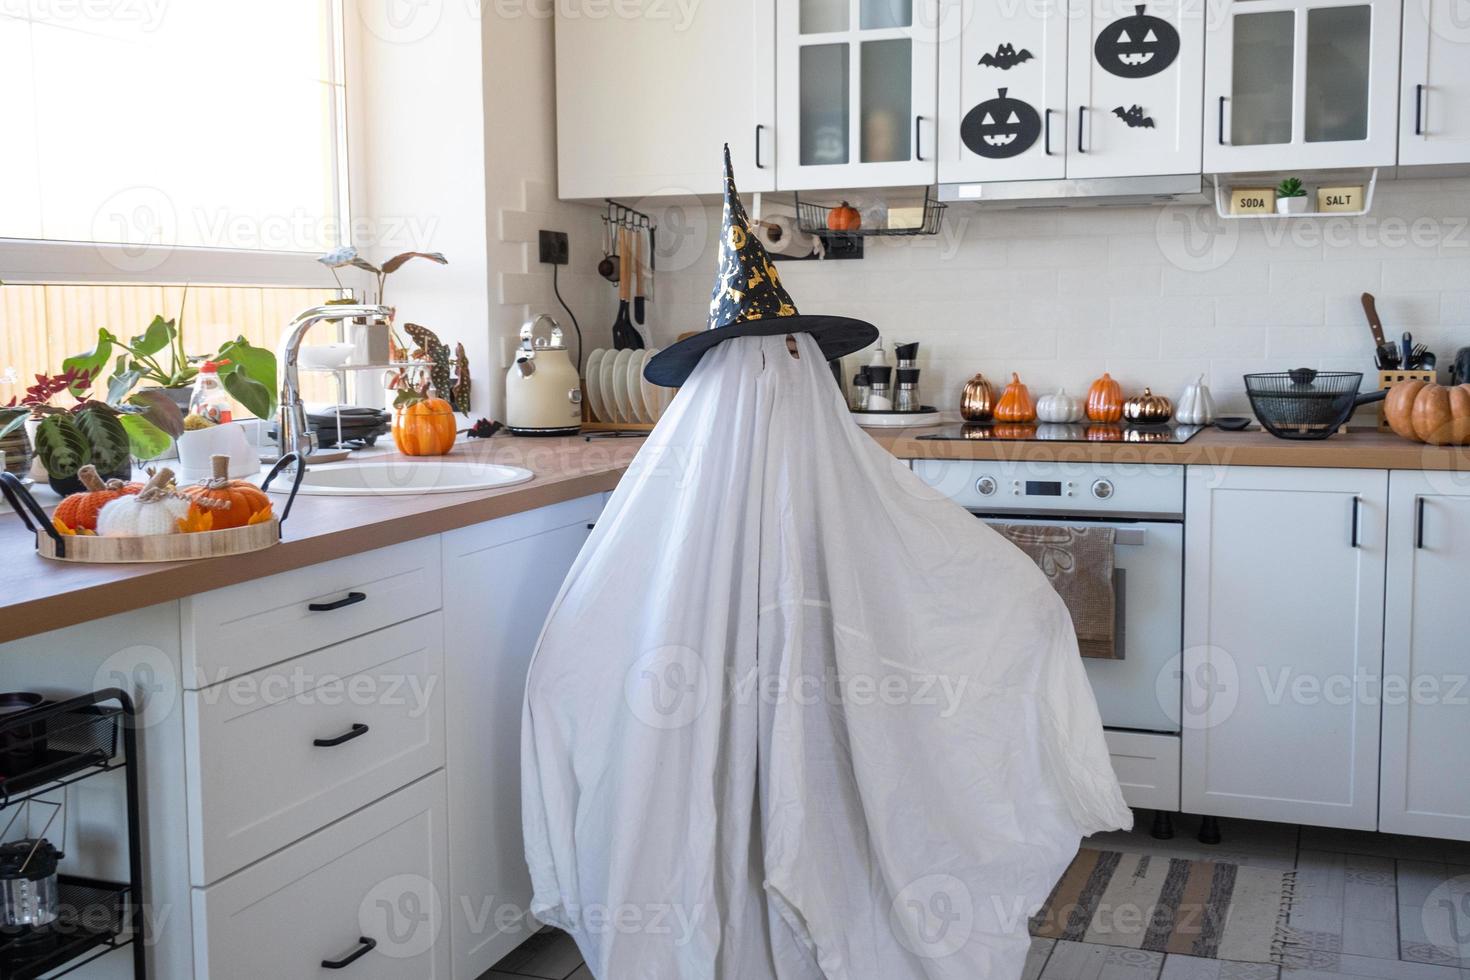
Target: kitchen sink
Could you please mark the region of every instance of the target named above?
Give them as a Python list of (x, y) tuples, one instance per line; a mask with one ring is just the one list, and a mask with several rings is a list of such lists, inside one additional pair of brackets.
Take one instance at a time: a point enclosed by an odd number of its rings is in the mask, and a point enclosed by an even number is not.
[[(366, 496), (461, 492), (494, 489), (530, 481), (535, 474), (521, 467), (465, 461), (432, 459), (413, 460), (370, 461), (308, 466), (299, 493), (306, 495), (341, 496)], [(271, 484), (269, 492), (285, 494), (291, 490), (291, 474), (282, 472)]]

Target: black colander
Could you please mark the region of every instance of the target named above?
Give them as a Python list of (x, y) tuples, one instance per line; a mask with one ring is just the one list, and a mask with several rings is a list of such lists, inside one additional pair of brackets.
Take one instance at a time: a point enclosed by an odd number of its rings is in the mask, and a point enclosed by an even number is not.
[(1264, 428), (1274, 436), (1285, 439), (1324, 439), (1341, 429), (1358, 406), (1384, 399), (1388, 391), (1382, 390), (1359, 395), (1359, 390), (1363, 377), (1361, 372), (1321, 372), (1308, 368), (1299, 368), (1292, 371), (1248, 374), (1243, 377), (1254, 413)]

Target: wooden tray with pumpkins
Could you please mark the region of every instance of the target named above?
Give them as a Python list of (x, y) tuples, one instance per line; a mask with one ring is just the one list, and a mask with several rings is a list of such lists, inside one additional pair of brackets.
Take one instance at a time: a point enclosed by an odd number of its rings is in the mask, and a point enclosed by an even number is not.
[(46, 559), (87, 563), (139, 563), (181, 561), (241, 554), (270, 548), (281, 540), (281, 527), (290, 512), (307, 467), (297, 464), (293, 484), (279, 516), (266, 492), (276, 476), (300, 458), (289, 452), (274, 465), (260, 486), (228, 477), (229, 456), (214, 456), (214, 476), (195, 485), (178, 487), (169, 468), (156, 469), (145, 484), (102, 479), (90, 465), (79, 471), (84, 490), (65, 497), (50, 517), (16, 475), (0, 472), (0, 492), (36, 538), (36, 552)]

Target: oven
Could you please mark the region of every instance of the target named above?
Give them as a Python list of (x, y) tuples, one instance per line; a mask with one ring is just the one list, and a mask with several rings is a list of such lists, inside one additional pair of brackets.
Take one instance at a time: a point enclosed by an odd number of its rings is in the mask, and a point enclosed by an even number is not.
[(1182, 685), (1180, 666), (1183, 631), (1184, 467), (1171, 465), (979, 460), (915, 460), (911, 466), (919, 477), (987, 523), (1105, 527), (1114, 529), (1115, 639), (1123, 655), (1118, 659), (1083, 659), (1098, 704), (1115, 767), (1130, 805), (1172, 810), (1178, 807), (1179, 740)]

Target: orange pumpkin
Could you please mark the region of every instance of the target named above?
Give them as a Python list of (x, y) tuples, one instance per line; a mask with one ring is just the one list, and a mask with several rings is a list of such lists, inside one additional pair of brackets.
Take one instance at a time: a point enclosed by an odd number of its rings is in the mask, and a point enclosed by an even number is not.
[(437, 398), (429, 397), (411, 401), (398, 407), (392, 425), (392, 433), (395, 444), (402, 454), (412, 456), (434, 456), (447, 454), (454, 445), (457, 428), (452, 408), (447, 401)]
[(202, 510), (211, 511), (212, 519), (209, 529), (221, 530), (245, 526), (261, 511), (271, 507), (270, 497), (255, 485), (243, 480), (232, 480), (229, 476), (230, 456), (223, 454), (212, 455), (212, 478), (183, 489), (183, 493)]
[(1034, 424), (1020, 422), (999, 422), (993, 426), (995, 438), (1006, 440), (1029, 440), (1036, 438), (1037, 428)]
[(843, 200), (839, 206), (830, 210), (827, 219), (827, 225), (830, 230), (840, 232), (855, 232), (861, 228), (861, 213)]
[(1086, 405), (1086, 414), (1089, 419), (1096, 422), (1117, 422), (1123, 418), (1123, 397), (1120, 384), (1105, 372), (1102, 377), (1093, 382), (1089, 390)]
[(1384, 412), (1392, 430), (1403, 438), (1435, 445), (1470, 445), (1470, 384), (1447, 387), (1419, 380), (1396, 383), (1390, 390), (1385, 403)]
[(1086, 439), (1090, 442), (1116, 442), (1123, 441), (1124, 435), (1122, 427), (1114, 423), (1099, 423), (1088, 426), (1086, 433)]
[(1018, 374), (1013, 373), (1012, 380), (997, 403), (994, 412), (995, 420), (1002, 422), (1033, 422), (1036, 418), (1035, 404), (1026, 385), (1020, 381)]
[(88, 464), (81, 467), (76, 474), (86, 489), (82, 492), (69, 495), (56, 508), (53, 517), (74, 530), (96, 531), (98, 513), (104, 505), (121, 496), (137, 494), (142, 488), (142, 484), (124, 482), (115, 479), (104, 482), (93, 465)]

